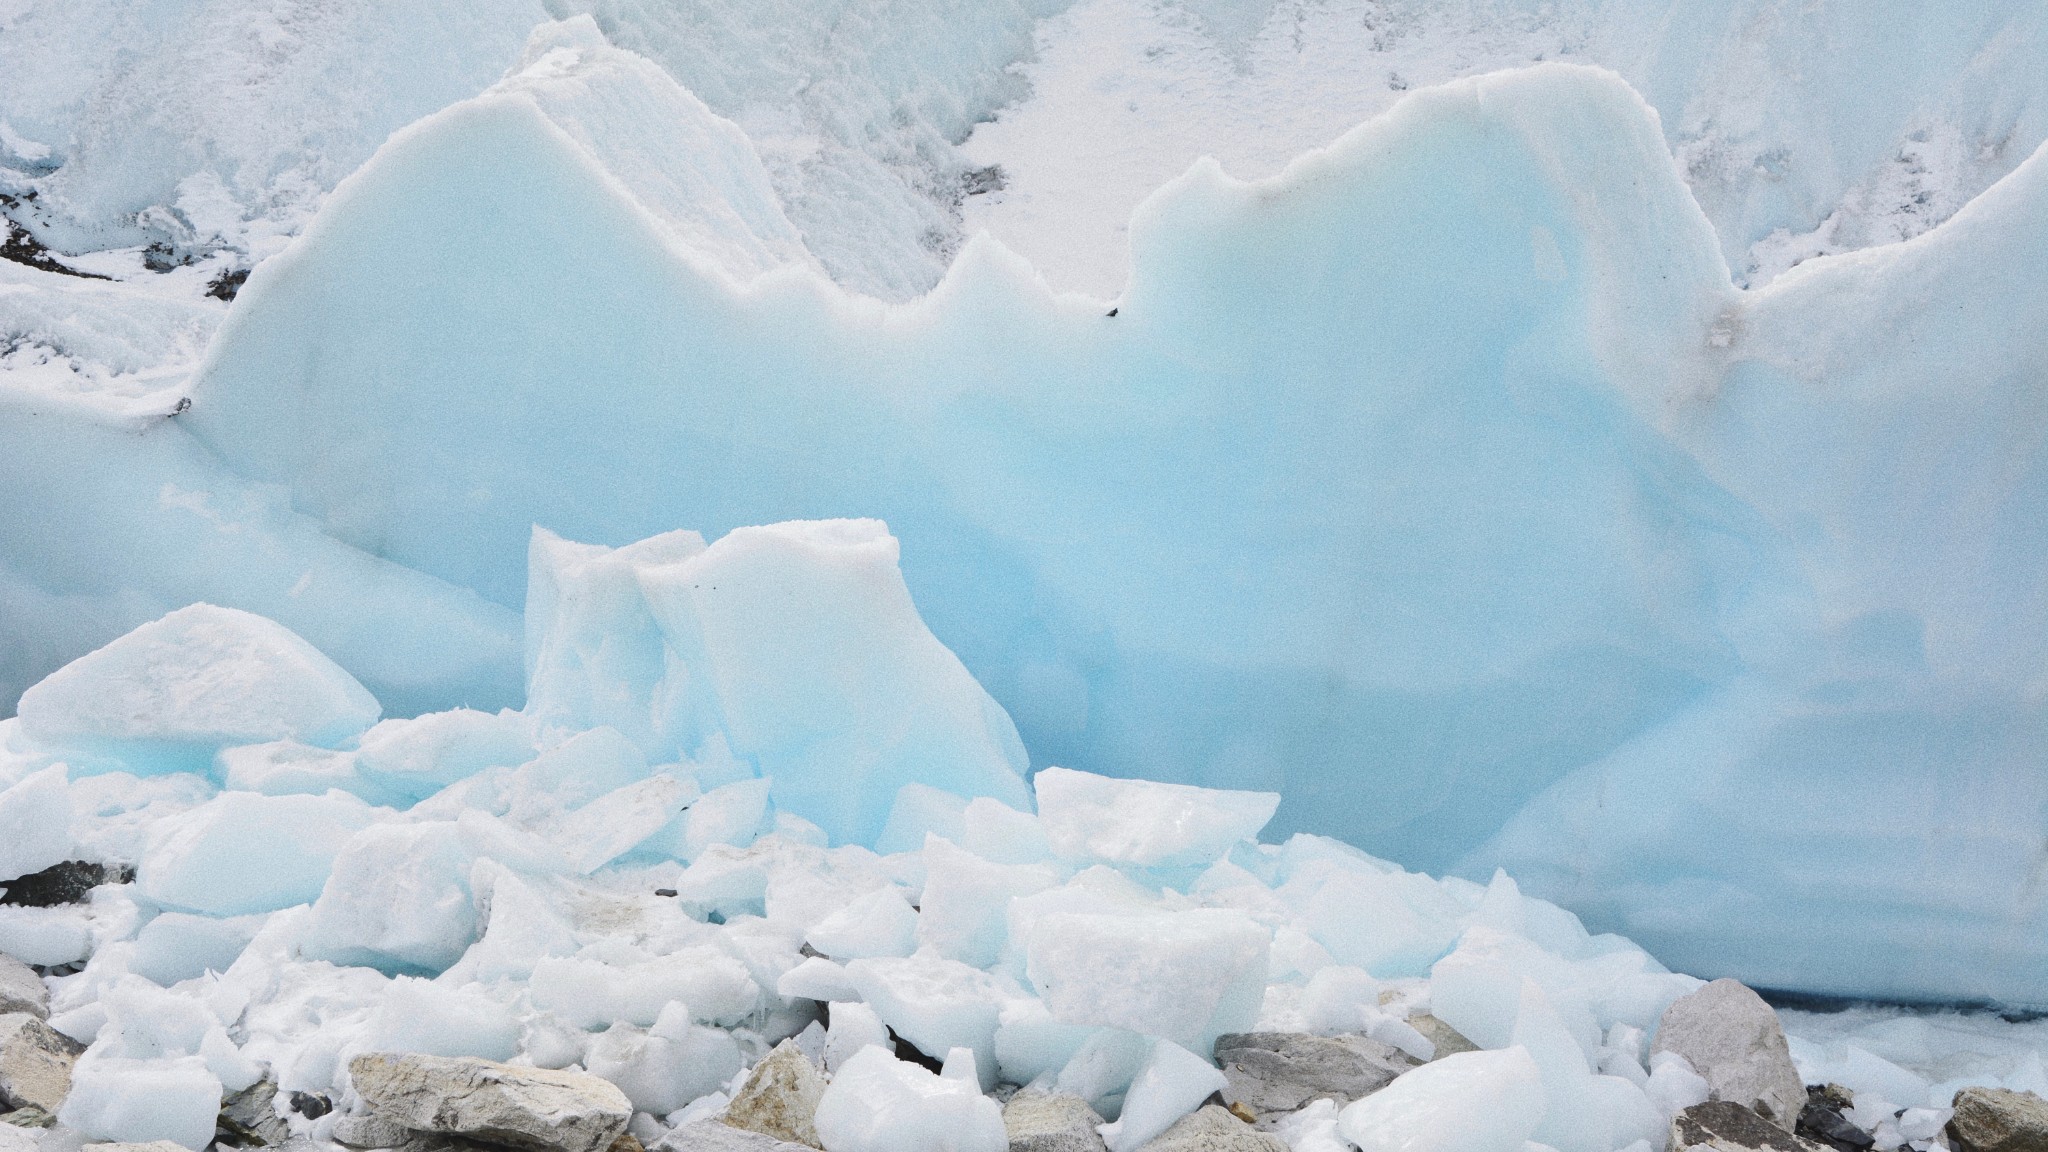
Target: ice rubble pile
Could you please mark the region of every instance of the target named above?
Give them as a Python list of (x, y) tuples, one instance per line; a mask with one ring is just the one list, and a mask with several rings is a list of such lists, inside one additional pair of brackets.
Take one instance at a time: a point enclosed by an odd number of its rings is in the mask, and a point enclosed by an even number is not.
[[(282, 626), (245, 612), (193, 604), (73, 663), (30, 690), (4, 732), (0, 870), (9, 880), (76, 858), (134, 867), (133, 882), (102, 884), (84, 904), (0, 907), (0, 950), (51, 969), (50, 1025), (85, 1044), (58, 1119), (92, 1138), (207, 1144), (224, 1097), (268, 1079), (297, 1128), (330, 1136), (348, 1109), (321, 1122), (286, 1108), (292, 1092), (349, 1100), (351, 1059), (374, 1050), (475, 1057), (594, 1072), (625, 1092), (647, 1137), (718, 1110), (772, 1044), (791, 1035), (833, 1074), (815, 1118), (826, 1149), (1006, 1147), (991, 1087), (1035, 1083), (1082, 1095), (1104, 1116), (1111, 1149), (1130, 1152), (1182, 1117), (1223, 1082), (1209, 1058), (1219, 1035), (1258, 1029), (1366, 1034), (1422, 1060), (1435, 1054), (1421, 1012), (1488, 1048), (1398, 1083), (1422, 1102), (1502, 1097), (1481, 1126), (1508, 1152), (1532, 1135), (1563, 1152), (1603, 1152), (1661, 1138), (1669, 1113), (1698, 1097), (1683, 1078), (1644, 1069), (1645, 1039), (1670, 1001), (1700, 985), (1497, 877), (1491, 885), (1412, 874), (1321, 836), (1256, 843), (1280, 797), (1044, 769), (1029, 790), (1008, 719), (918, 620), (896, 568), (896, 543), (877, 522), (836, 521), (737, 529), (710, 546), (682, 531), (612, 550), (534, 533), (526, 711), (451, 711), (378, 722), (379, 706), (352, 677)], [(891, 1035), (945, 1063), (937, 1074), (899, 1058)]]

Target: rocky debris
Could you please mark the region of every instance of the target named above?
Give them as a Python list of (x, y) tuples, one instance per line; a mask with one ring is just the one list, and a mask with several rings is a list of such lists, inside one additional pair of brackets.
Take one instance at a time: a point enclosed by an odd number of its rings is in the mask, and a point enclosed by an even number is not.
[(757, 1065), (745, 1084), (728, 1105), (723, 1118), (726, 1125), (767, 1135), (779, 1140), (821, 1148), (813, 1118), (826, 1083), (808, 1057), (791, 1040), (785, 1040)]
[(1009, 1143), (1009, 1152), (1104, 1152), (1105, 1144), (1097, 1129), (1103, 1120), (1080, 1095), (1024, 1090), (1012, 1097), (1003, 1109), (1003, 1120)]
[(651, 1147), (650, 1152), (804, 1152), (807, 1146), (788, 1142), (754, 1130), (735, 1127), (715, 1119), (703, 1119), (682, 1126), (669, 1133)]
[(405, 1144), (415, 1134), (408, 1128), (373, 1115), (363, 1114), (352, 1114), (338, 1117), (330, 1134), (335, 1143), (351, 1148), (394, 1148)]
[(309, 1119), (317, 1119), (333, 1111), (333, 1104), (325, 1094), (295, 1091), (290, 1094), (288, 1101), (291, 1110)]
[(31, 874), (6, 881), (0, 903), (32, 907), (50, 907), (84, 902), (94, 888), (105, 883), (126, 883), (133, 879), (133, 869), (122, 866), (110, 866), (97, 862), (70, 859)]
[(372, 1117), (417, 1132), (453, 1135), (538, 1152), (605, 1152), (624, 1132), (633, 1110), (624, 1093), (607, 1081), (584, 1073), (512, 1066), (472, 1057), (460, 1058), (374, 1052), (355, 1057), (350, 1063), (351, 1084)]
[(1783, 1030), (1774, 1011), (1753, 991), (1736, 980), (1721, 978), (1671, 1003), (1661, 1020), (1651, 1053), (1670, 1051), (1685, 1058), (1708, 1084), (1711, 1101), (1729, 1101), (1748, 1108), (1789, 1132), (1795, 1125), (1808, 1099), (1802, 1081), (1792, 1062)]
[(1478, 1046), (1450, 1025), (1430, 1014), (1422, 1013), (1407, 1017), (1406, 1022), (1434, 1045), (1433, 1059), (1440, 1059), (1448, 1055), (1479, 1050)]
[(84, 1047), (56, 1031), (39, 1018), (26, 1013), (0, 1014), (0, 1103), (12, 1108), (34, 1106), (54, 1115), (69, 1092), (72, 1066)]
[(1690, 1152), (1695, 1149), (1707, 1149), (1713, 1152), (1820, 1152), (1820, 1146), (1800, 1138), (1766, 1119), (1750, 1108), (1726, 1100), (1712, 1100), (1685, 1109), (1673, 1118), (1670, 1143), (1672, 1152)]
[(55, 1115), (44, 1109), (31, 1104), (11, 1111), (0, 1112), (0, 1124), (25, 1129), (46, 1129), (55, 1125)]
[(1794, 1130), (1796, 1135), (1827, 1146), (1839, 1152), (1865, 1152), (1876, 1144), (1873, 1136), (1846, 1118), (1844, 1114), (1853, 1104), (1853, 1099), (1846, 1090), (1834, 1085), (1812, 1085), (1807, 1088), (1807, 1102), (1803, 1107)]
[(1957, 1152), (2048, 1152), (2048, 1101), (2033, 1093), (1993, 1088), (1969, 1087), (1957, 1092), (1952, 1103), (1954, 1114), (1945, 1129)]
[(47, 1020), (49, 994), (46, 986), (32, 968), (9, 954), (0, 951), (0, 1015), (24, 1013)]
[(1228, 1033), (1217, 1040), (1214, 1053), (1228, 1083), (1222, 1094), (1226, 1105), (1242, 1105), (1261, 1119), (1274, 1114), (1295, 1112), (1315, 1099), (1329, 1098), (1341, 1107), (1380, 1089), (1418, 1062), (1391, 1045), (1359, 1035), (1326, 1037), (1303, 1033)]
[(276, 1085), (269, 1081), (262, 1081), (247, 1089), (230, 1095), (224, 1101), (217, 1121), (216, 1143), (225, 1147), (251, 1147), (279, 1145), (290, 1136), (289, 1125), (275, 1110)]
[(1139, 1152), (1288, 1152), (1287, 1145), (1278, 1138), (1248, 1125), (1221, 1106), (1209, 1104), (1182, 1118), (1156, 1138), (1142, 1146)]

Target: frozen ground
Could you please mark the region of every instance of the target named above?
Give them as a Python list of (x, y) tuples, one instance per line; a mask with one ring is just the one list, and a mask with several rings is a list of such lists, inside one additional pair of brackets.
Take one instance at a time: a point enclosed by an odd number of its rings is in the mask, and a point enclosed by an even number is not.
[(141, 623), (200, 599), (278, 619), (366, 685), (392, 714), (521, 705), (530, 526), (611, 543), (802, 516), (884, 515), (909, 544), (905, 583), (934, 632), (1014, 720), (1035, 768), (1052, 764), (1282, 794), (1274, 830), (1330, 833), (1410, 866), (1485, 881), (1496, 867), (1684, 969), (1815, 991), (2046, 1003), (2042, 661), (2048, 657), (2043, 411), (2048, 17), (2039, 4), (1171, 4), (363, 5), (195, 0), (97, 8), (0, 2), (0, 179), (19, 263), (0, 264), (0, 699)]

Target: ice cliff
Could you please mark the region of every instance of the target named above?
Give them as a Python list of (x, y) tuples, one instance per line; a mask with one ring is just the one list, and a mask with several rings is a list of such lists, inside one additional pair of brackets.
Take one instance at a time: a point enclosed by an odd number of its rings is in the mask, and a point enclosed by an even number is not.
[[(1269, 178), (1244, 183), (1203, 162), (1144, 201), (1130, 224), (1130, 282), (1113, 302), (1056, 292), (997, 240), (971, 240), (929, 294), (895, 305), (839, 287), (781, 173), (711, 106), (579, 20), (542, 27), (508, 79), (402, 129), (329, 195), (301, 236), (250, 274), (172, 418), (81, 411), (19, 389), (0, 396), (0, 489), (17, 512), (1, 558), (17, 688), (125, 622), (204, 599), (276, 618), (400, 711), (521, 704), (520, 629), (532, 525), (600, 543), (801, 518), (880, 516), (904, 542), (904, 585), (934, 634), (1013, 719), (1031, 762), (1282, 794), (1276, 830), (1327, 832), (1412, 867), (1489, 877), (1496, 863), (1682, 970), (1845, 994), (2048, 1003), (2048, 896), (2036, 882), (2048, 830), (2043, 432), (2048, 430), (2048, 160), (2037, 150), (1944, 223), (1908, 241), (1807, 263), (1754, 290), (1736, 289), (1716, 230), (1673, 159), (1668, 124), (1615, 73), (1556, 62), (1424, 89)], [(649, 716), (633, 736), (645, 757), (694, 752)], [(632, 130), (655, 107), (666, 131)]]

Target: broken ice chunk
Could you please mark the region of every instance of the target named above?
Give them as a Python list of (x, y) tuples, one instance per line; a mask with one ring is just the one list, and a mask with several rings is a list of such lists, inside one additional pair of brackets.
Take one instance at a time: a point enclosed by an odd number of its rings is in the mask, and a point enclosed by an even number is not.
[(356, 834), (373, 823), (377, 812), (350, 794), (269, 796), (229, 791), (190, 811), (162, 820), (136, 873), (138, 893), (158, 905), (219, 916), (238, 916), (312, 902), (319, 896), (337, 856)]
[(1343, 1108), (1337, 1122), (1340, 1134), (1364, 1152), (1520, 1152), (1546, 1114), (1543, 1082), (1536, 1062), (1524, 1049), (1518, 1048), (1451, 1055), (1406, 1073), (1378, 1092)]
[(1100, 860), (1142, 867), (1167, 865), (1202, 866), (1222, 857), (1233, 845), (1256, 836), (1274, 814), (1280, 799), (1277, 793), (1222, 790), (1141, 780), (1118, 779), (1061, 768), (1046, 768), (1034, 778), (1040, 820), (1053, 851), (1063, 858)]
[(938, 1076), (921, 1066), (898, 1059), (878, 1046), (862, 1048), (841, 1067), (821, 1098), (815, 1116), (815, 1127), (825, 1148), (832, 1152), (1006, 1152), (1009, 1146), (1000, 1107), (971, 1080)]
[(819, 824), (836, 843), (874, 843), (900, 787), (921, 782), (965, 796), (989, 796), (1023, 807), (1026, 755), (1010, 719), (920, 619), (898, 567), (898, 543), (879, 520), (824, 520), (736, 529), (694, 559), (640, 570), (641, 590), (692, 690), (707, 687), (730, 747), (776, 780), (776, 805)]
[(1147, 1059), (1129, 1085), (1118, 1121), (1098, 1126), (1109, 1152), (1134, 1152), (1197, 1107), (1212, 1094), (1228, 1086), (1223, 1073), (1207, 1061), (1168, 1040), (1155, 1040)]
[(0, 886), (15, 878), (35, 873), (66, 860), (74, 846), (70, 832), (71, 807), (65, 765), (57, 764), (37, 772), (0, 792)]
[(856, 898), (812, 927), (806, 935), (806, 942), (827, 956), (843, 961), (880, 957), (906, 957), (916, 948), (920, 918), (895, 886), (885, 886)]
[(1016, 995), (987, 973), (952, 960), (922, 954), (908, 958), (857, 960), (847, 965), (847, 976), (890, 1029), (928, 1055), (943, 1054), (958, 1046), (973, 1049), (986, 1089), (993, 1087), (996, 1065), (993, 1042), (1002, 1002)]
[(1028, 975), (1057, 1021), (1113, 1027), (1173, 1040), (1199, 1054), (1209, 1053), (1218, 1034), (1252, 1029), (1264, 994), (1269, 932), (1242, 913), (1222, 908), (1126, 915), (1056, 913), (1037, 917), (1028, 940)]
[(381, 707), (360, 683), (303, 639), (275, 622), (248, 612), (201, 603), (179, 609), (71, 662), (22, 694), (17, 709), (25, 736), (42, 745), (82, 753), (88, 761), (111, 760), (138, 774), (169, 771), (206, 771), (220, 747), (289, 738), (317, 745), (331, 745), (358, 735), (376, 721)]

